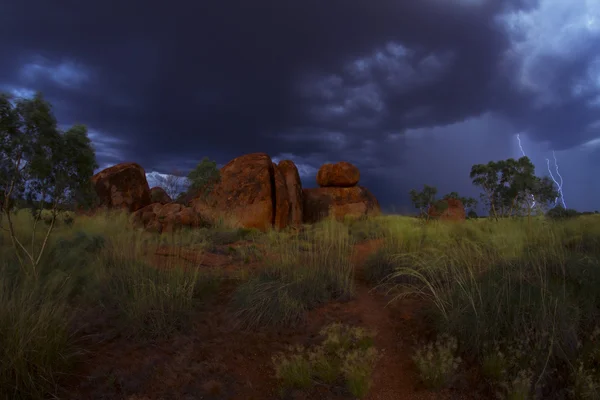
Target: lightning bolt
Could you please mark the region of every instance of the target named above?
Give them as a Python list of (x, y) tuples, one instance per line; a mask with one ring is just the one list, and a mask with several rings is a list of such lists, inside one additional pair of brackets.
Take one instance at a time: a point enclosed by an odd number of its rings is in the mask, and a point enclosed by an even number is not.
[[(518, 141), (518, 145), (520, 149), (523, 156), (524, 157), (526, 157), (526, 155), (521, 143), (520, 134), (517, 134), (516, 136)], [(533, 201), (531, 207), (531, 208), (535, 207), (536, 203), (535, 198), (533, 194), (531, 194), (531, 198)]]
[(559, 195), (555, 200), (555, 205), (557, 205), (560, 198), (563, 208), (567, 209), (566, 204), (564, 198), (564, 194), (562, 190), (563, 184), (563, 179), (560, 174), (556, 156), (554, 151), (552, 152), (555, 166), (555, 170), (560, 181), (556, 180), (551, 170), (550, 165), (550, 160), (546, 157), (548, 171), (552, 180), (556, 184)]

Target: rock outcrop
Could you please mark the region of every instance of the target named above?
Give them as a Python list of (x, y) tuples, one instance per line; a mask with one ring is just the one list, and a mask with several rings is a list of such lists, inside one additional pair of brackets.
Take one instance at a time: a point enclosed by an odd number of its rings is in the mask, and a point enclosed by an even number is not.
[(102, 171), (93, 177), (93, 182), (103, 205), (109, 208), (123, 208), (133, 212), (132, 219), (135, 225), (154, 232), (169, 232), (185, 227), (209, 226), (223, 220), (248, 228), (255, 228), (265, 231), (271, 228), (280, 229), (315, 222), (329, 215), (342, 220), (345, 216), (357, 217), (375, 215), (380, 212), (379, 201), (365, 188), (357, 185), (360, 175), (356, 167), (346, 162), (323, 165), (317, 176), (317, 182), (321, 187), (313, 189), (303, 189), (297, 167), (291, 160), (285, 160), (275, 165), (266, 153), (253, 153), (234, 158), (220, 170), (220, 180), (206, 193), (187, 194), (174, 203), (160, 186), (149, 189), (144, 171), (138, 164), (132, 163), (119, 164)]
[(282, 172), (279, 168), (277, 164), (272, 163), (272, 187), (273, 193), (274, 215), (272, 226), (276, 229), (280, 230), (286, 228), (289, 224), (289, 220), (291, 211), (289, 195), (285, 178)]
[(284, 160), (279, 162), (277, 166), (283, 175), (288, 195), (289, 205), (289, 212), (288, 225), (293, 226), (300, 226), (303, 222), (303, 195), (302, 186), (298, 170), (295, 164), (290, 160)]
[(264, 153), (252, 153), (233, 159), (220, 170), (220, 180), (213, 188), (208, 195), (201, 195), (192, 200), (190, 204), (194, 211), (208, 219), (219, 217), (236, 221), (240, 226), (265, 230), (273, 227), (281, 229), (286, 226), (289, 213), (289, 200), (283, 175), (273, 163), (268, 155)]
[(99, 198), (100, 202), (100, 207), (105, 207), (111, 209), (125, 209), (129, 211), (136, 211), (150, 204), (151, 202), (150, 189), (146, 178), (144, 169), (138, 163), (121, 163), (103, 170), (96, 174), (92, 178), (92, 183)]
[(357, 167), (347, 162), (344, 161), (333, 164), (328, 163), (321, 166), (317, 174), (317, 184), (321, 187), (353, 187), (357, 185), (360, 179), (360, 173)]
[(158, 233), (175, 231), (184, 227), (198, 227), (207, 225), (192, 208), (183, 206), (177, 203), (170, 203), (166, 204), (154, 203), (138, 210), (132, 214), (132, 221), (135, 226), (144, 228), (149, 231)]
[(360, 178), (360, 173), (357, 167), (347, 162), (339, 162), (334, 164), (325, 164), (319, 169), (316, 180), (320, 187), (313, 189), (303, 189), (303, 222), (308, 223), (313, 223), (330, 216), (340, 220), (347, 216), (355, 218), (365, 216), (378, 215), (380, 211), (380, 206), (374, 195), (365, 188), (357, 185)]
[(155, 202), (163, 204), (171, 203), (173, 201), (163, 188), (158, 186), (150, 189), (151, 199), (151, 200), (154, 204)]
[(452, 198), (441, 200), (436, 203), (436, 205), (429, 206), (428, 213), (429, 217), (448, 221), (464, 221), (466, 218), (466, 214), (465, 209), (463, 204), (460, 200)]
[(365, 188), (361, 186), (353, 187), (327, 187), (308, 189), (303, 189), (304, 209), (304, 223), (313, 223), (330, 216), (334, 217), (339, 220), (343, 220), (347, 216), (355, 218), (366, 216), (378, 215), (380, 212), (380, 207), (378, 202), (374, 195)]

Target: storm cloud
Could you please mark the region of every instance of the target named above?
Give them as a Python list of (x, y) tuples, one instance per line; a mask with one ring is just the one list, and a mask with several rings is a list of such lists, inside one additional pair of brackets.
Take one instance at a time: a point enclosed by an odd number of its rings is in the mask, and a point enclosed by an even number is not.
[(305, 186), (315, 186), (314, 175), (322, 162), (346, 160), (360, 166), (363, 184), (371, 189), (386, 208), (407, 211), (409, 189), (426, 183), (437, 186), (441, 192), (457, 191), (466, 195), (476, 195), (468, 176), (471, 164), (521, 155), (515, 136), (523, 137), (524, 149), (535, 163), (538, 174), (547, 174), (546, 160), (554, 149), (565, 181), (564, 190), (568, 206), (580, 209), (600, 209), (600, 71), (600, 2), (593, 0), (425, 0), (417, 2), (383, 0), (277, 1), (270, 0), (211, 2), (106, 1), (83, 1), (0, 0), (0, 89), (26, 97), (39, 90), (53, 103), (60, 124), (84, 123), (89, 127), (101, 167), (124, 161), (137, 161), (149, 172), (168, 173), (174, 169), (189, 170), (205, 155), (222, 164), (241, 154), (259, 151), (278, 159), (290, 158), (298, 164)]

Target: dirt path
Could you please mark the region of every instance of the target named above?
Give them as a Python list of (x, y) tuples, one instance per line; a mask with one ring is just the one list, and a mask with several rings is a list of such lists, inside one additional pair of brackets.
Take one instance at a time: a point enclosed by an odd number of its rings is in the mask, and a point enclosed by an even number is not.
[(389, 301), (386, 296), (373, 290), (361, 277), (362, 268), (367, 257), (380, 246), (380, 242), (372, 241), (358, 244), (355, 249), (354, 260), (356, 271), (356, 298), (349, 305), (364, 325), (377, 331), (375, 342), (376, 347), (381, 351), (382, 357), (379, 361), (374, 371), (372, 388), (366, 400), (440, 399), (454, 399), (479, 398), (466, 396), (449, 390), (442, 392), (433, 393), (419, 387), (419, 380), (412, 362), (411, 357), (413, 350), (413, 338), (425, 329), (415, 316), (420, 306), (416, 301), (407, 299), (387, 305)]

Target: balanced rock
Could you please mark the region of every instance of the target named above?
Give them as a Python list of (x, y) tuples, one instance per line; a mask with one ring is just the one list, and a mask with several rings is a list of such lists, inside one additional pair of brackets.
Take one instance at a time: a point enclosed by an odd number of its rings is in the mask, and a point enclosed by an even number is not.
[(157, 187), (150, 188), (151, 200), (153, 202), (157, 202), (163, 204), (171, 203), (173, 201), (167, 193), (162, 187)]
[(268, 155), (264, 153), (253, 153), (238, 157), (232, 160), (220, 170), (220, 180), (207, 195), (199, 195), (189, 203), (197, 213), (210, 220), (223, 217), (233, 220), (243, 227), (266, 230), (272, 227), (281, 229), (286, 226), (289, 215), (289, 200), (283, 175), (273, 163)]
[(378, 202), (374, 195), (365, 188), (361, 186), (353, 187), (325, 187), (309, 189), (303, 189), (303, 218), (305, 223), (313, 223), (330, 216), (340, 220), (347, 216), (357, 218), (363, 216), (379, 215), (380, 211), (380, 207)]
[(353, 187), (357, 185), (360, 179), (360, 173), (358, 168), (347, 162), (344, 161), (333, 164), (327, 163), (321, 166), (317, 174), (317, 184), (321, 187)]
[(150, 204), (151, 202), (150, 189), (146, 177), (144, 169), (137, 163), (121, 163), (103, 170), (96, 174), (92, 178), (92, 183), (99, 198), (100, 202), (100, 207), (105, 207), (111, 209), (126, 209), (129, 211), (136, 211)]
[(453, 198), (441, 200), (436, 203), (436, 204), (429, 207), (427, 212), (430, 217), (448, 221), (464, 221), (466, 218), (466, 214), (465, 209), (463, 204), (460, 200)]
[(300, 226), (303, 222), (303, 197), (302, 186), (298, 170), (295, 164), (290, 160), (284, 160), (279, 162), (277, 166), (283, 175), (288, 195), (289, 205), (289, 213), (288, 224), (292, 226)]

